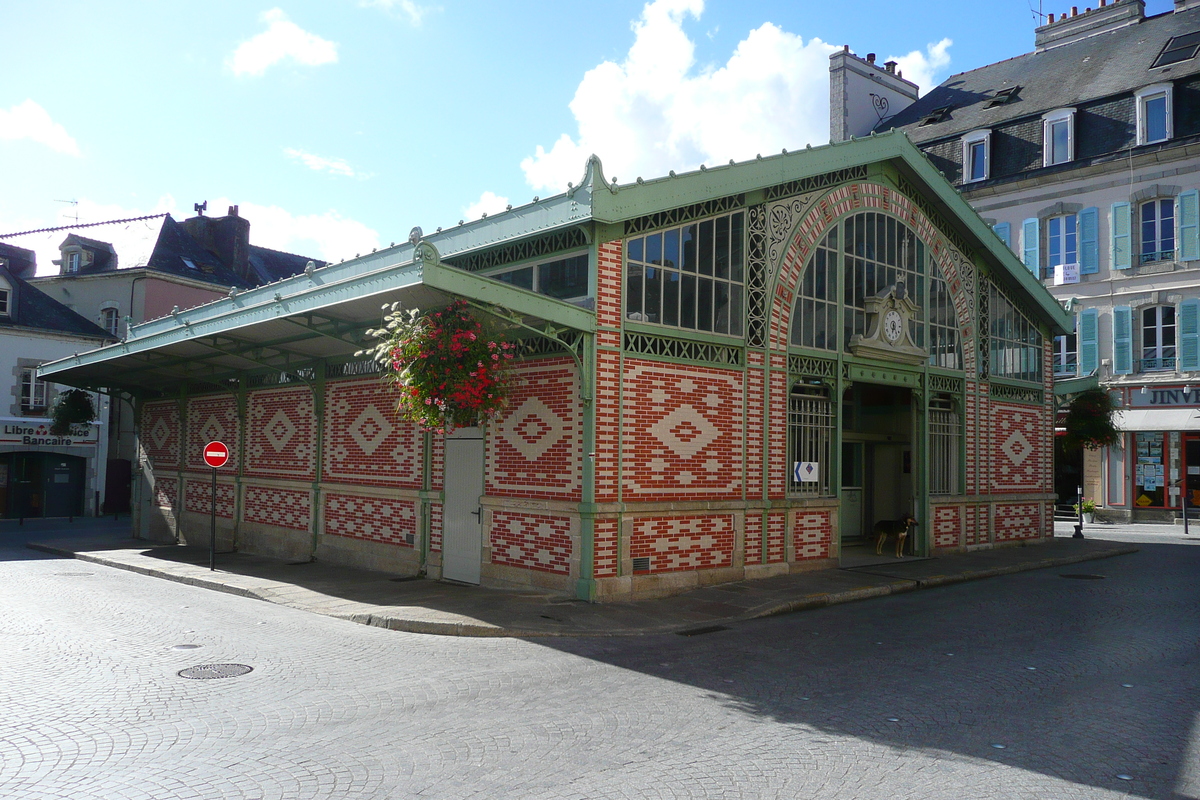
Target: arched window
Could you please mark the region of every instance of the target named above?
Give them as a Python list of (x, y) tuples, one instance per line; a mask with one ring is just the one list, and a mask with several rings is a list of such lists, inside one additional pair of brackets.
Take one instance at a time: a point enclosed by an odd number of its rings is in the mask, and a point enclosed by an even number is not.
[(941, 271), (928, 258), (927, 248), (910, 228), (895, 218), (878, 212), (865, 212), (848, 217), (833, 226), (815, 248), (802, 276), (791, 321), (790, 341), (793, 346), (829, 351), (848, 350), (852, 336), (866, 333), (865, 300), (889, 286), (901, 282), (918, 307), (910, 332), (913, 343), (929, 349), (931, 365), (952, 369), (963, 369), (956, 312)]

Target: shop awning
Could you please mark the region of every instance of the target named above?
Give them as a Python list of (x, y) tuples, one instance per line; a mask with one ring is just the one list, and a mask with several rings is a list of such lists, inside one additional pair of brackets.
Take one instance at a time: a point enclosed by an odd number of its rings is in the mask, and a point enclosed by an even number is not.
[(1125, 409), (1114, 413), (1114, 424), (1121, 431), (1200, 431), (1200, 409), (1184, 408), (1182, 409)]

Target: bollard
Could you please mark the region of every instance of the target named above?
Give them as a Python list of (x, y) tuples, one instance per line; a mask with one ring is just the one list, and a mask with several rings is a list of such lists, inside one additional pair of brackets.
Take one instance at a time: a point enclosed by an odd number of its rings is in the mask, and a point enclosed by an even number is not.
[(1083, 500), (1082, 487), (1077, 487), (1077, 501), (1076, 505), (1078, 517), (1074, 530), (1073, 538), (1080, 539), (1084, 538), (1083, 531), (1084, 522), (1083, 517)]

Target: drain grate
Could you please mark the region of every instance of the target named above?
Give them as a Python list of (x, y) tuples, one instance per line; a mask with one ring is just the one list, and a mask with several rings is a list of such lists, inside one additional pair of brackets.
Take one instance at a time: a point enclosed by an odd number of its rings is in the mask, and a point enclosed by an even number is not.
[(1085, 580), (1102, 580), (1107, 578), (1107, 576), (1098, 574), (1074, 573), (1065, 573), (1058, 576), (1062, 578)]
[(707, 634), (721, 631), (728, 630), (727, 626), (719, 625), (713, 625), (711, 626), (701, 627), (675, 632), (679, 635), (687, 637)]
[(253, 668), (247, 665), (239, 664), (205, 664), (184, 669), (176, 673), (181, 677), (189, 679), (206, 680), (236, 677), (250, 673)]

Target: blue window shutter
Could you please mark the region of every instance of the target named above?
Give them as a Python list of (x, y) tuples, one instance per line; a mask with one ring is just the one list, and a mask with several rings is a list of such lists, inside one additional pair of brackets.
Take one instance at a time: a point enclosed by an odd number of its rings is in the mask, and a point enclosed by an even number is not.
[(1178, 242), (1179, 252), (1178, 260), (1189, 261), (1200, 260), (1200, 191), (1193, 189), (1180, 194), (1177, 199), (1177, 210), (1176, 215), (1179, 227), (1179, 238)]
[(1181, 303), (1179, 307), (1180, 361), (1180, 369), (1184, 371), (1200, 371), (1200, 299), (1190, 299)]
[(1032, 218), (1022, 221), (1022, 244), (1023, 252), (1022, 261), (1034, 276), (1040, 279), (1040, 272), (1039, 253), (1040, 249), (1039, 222), (1037, 218)]
[(1129, 269), (1132, 264), (1131, 215), (1129, 203), (1119, 202), (1111, 205), (1111, 230), (1112, 234), (1111, 253), (1111, 263), (1113, 269)]
[(1092, 207), (1080, 211), (1078, 217), (1080, 270), (1081, 274), (1094, 274), (1099, 271), (1098, 244), (1099, 237), (1098, 222), (1098, 208)]
[(993, 226), (994, 231), (1007, 247), (1011, 248), (1011, 227), (1010, 223), (999, 223)]
[(1132, 354), (1132, 315), (1130, 306), (1118, 306), (1113, 309), (1113, 373), (1120, 375), (1133, 373)]
[(1079, 376), (1085, 377), (1096, 372), (1098, 368), (1098, 311), (1094, 309), (1086, 309), (1078, 316)]

